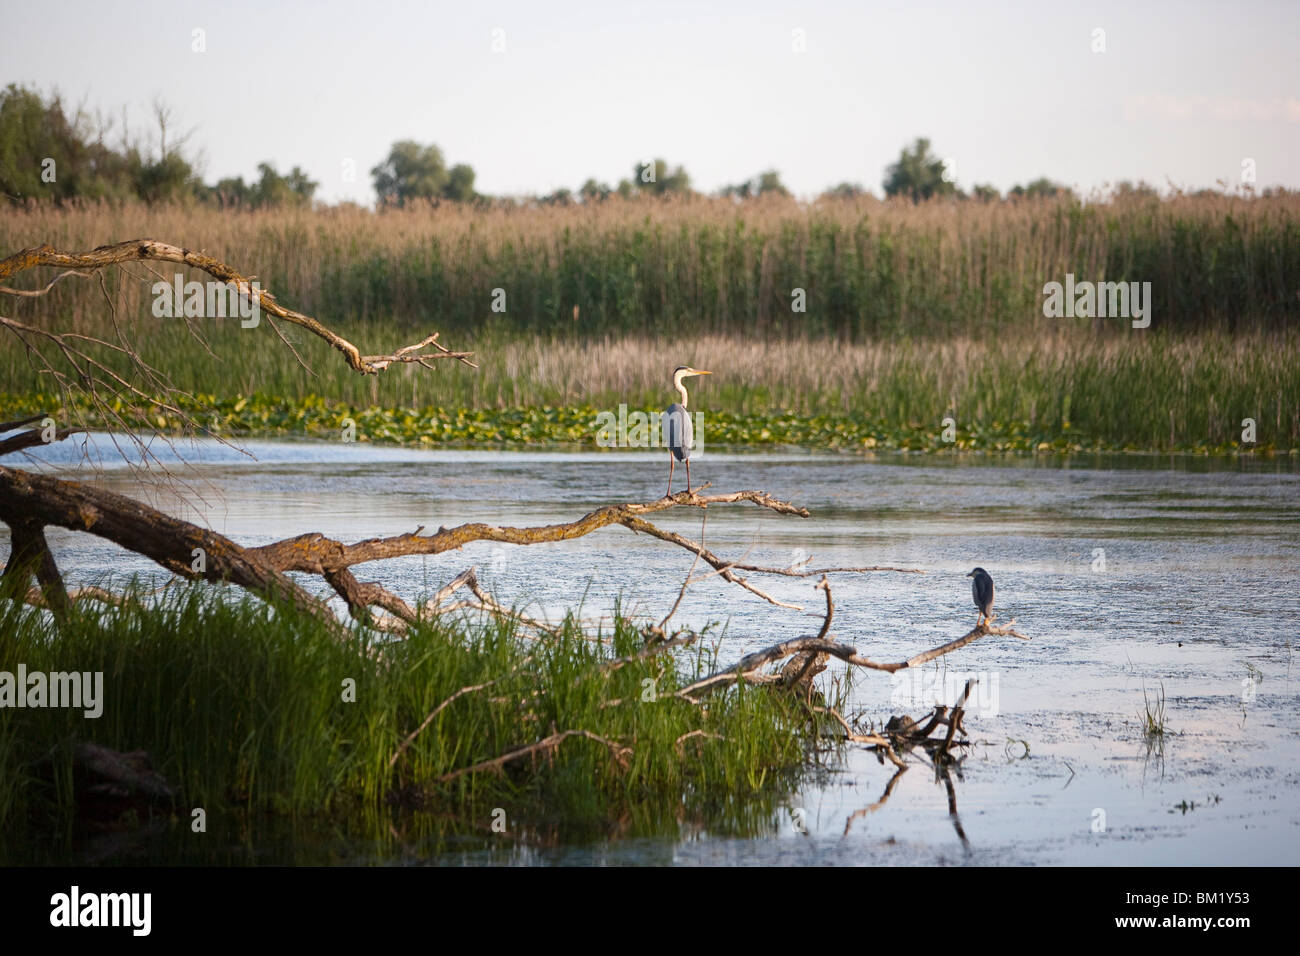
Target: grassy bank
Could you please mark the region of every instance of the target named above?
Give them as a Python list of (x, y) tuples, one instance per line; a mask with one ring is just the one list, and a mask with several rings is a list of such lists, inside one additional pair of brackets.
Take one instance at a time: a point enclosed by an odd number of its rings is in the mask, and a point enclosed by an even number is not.
[[(705, 709), (669, 696), (681, 678), (713, 664), (707, 648), (679, 649), (676, 668), (665, 655), (603, 671), (602, 664), (640, 649), (644, 639), (625, 619), (600, 636), (567, 622), (555, 640), (525, 641), (508, 626), (450, 621), (417, 630), (409, 639), (375, 648), (358, 638), (342, 642), (292, 609), (224, 599), (193, 586), (150, 609), (84, 612), (56, 634), (48, 618), (28, 609), (0, 608), (0, 671), (103, 671), (102, 717), (87, 720), (80, 709), (0, 708), (0, 825), (7, 836), (0, 857), (22, 858), (34, 842), (69, 841), (82, 834), (85, 821), (76, 815), (71, 744), (84, 740), (119, 751), (146, 750), (158, 771), (181, 792), (174, 807), (154, 811), (185, 835), (194, 807), (203, 807), (215, 830), (236, 814), (271, 814), (297, 818), (367, 818), (386, 834), (394, 804), (452, 823), (458, 832), (492, 834), (493, 811), (504, 810), (510, 840), (537, 828), (559, 827), (569, 835), (674, 833), (683, 821), (723, 832), (745, 832), (768, 825), (776, 802), (806, 764), (799, 708), (787, 697), (754, 687), (716, 694)], [(547, 755), (508, 764), (503, 773), (473, 772), (440, 784), (438, 778), (556, 732), (581, 728), (632, 749), (620, 761), (599, 741), (571, 737)], [(390, 770), (389, 760), (407, 735), (456, 690), (496, 680), (489, 690), (467, 693), (443, 710)], [(355, 702), (344, 700), (346, 680), (355, 681)]]
[[(231, 213), (203, 207), (97, 206), (0, 210), (0, 249), (4, 254), (44, 242), (75, 251), (143, 235), (204, 251), (257, 278), (287, 304), (330, 323), (375, 319), (400, 328), (432, 327), (456, 334), (492, 327), (531, 334), (583, 336), (692, 333), (833, 336), (844, 339), (917, 334), (976, 335), (1002, 329), (1026, 336), (1058, 328), (1063, 320), (1043, 317), (1043, 285), (1071, 273), (1081, 280), (1151, 282), (1154, 328), (1167, 330), (1288, 324), (1297, 315), (1296, 278), (1300, 273), (1300, 194), (1251, 199), (1221, 195), (1140, 198), (1090, 205), (1054, 199), (996, 202), (882, 202), (869, 198), (803, 204), (778, 198), (737, 204), (729, 200), (611, 201), (589, 205), (486, 210), (460, 205), (373, 213), (359, 208)], [(18, 313), (98, 322), (103, 319), (104, 294), (95, 282), (67, 282), (44, 300), (16, 303)], [(128, 315), (146, 314), (152, 275), (136, 269), (136, 278), (112, 279), (106, 288)], [(806, 312), (793, 311), (794, 289), (806, 294)]]
[[(812, 448), (1019, 449), (1231, 452), (1242, 449), (1242, 420), (1255, 419), (1257, 451), (1300, 448), (1300, 333), (1174, 336), (1154, 333), (1102, 340), (1073, 336), (905, 341), (859, 344), (802, 339), (776, 344), (753, 338), (702, 336), (680, 345), (645, 337), (572, 342), (480, 335), (475, 343), (479, 370), (447, 363), (432, 371), (408, 366), (365, 378), (350, 372), (320, 341), (299, 335), (296, 347), (318, 373), (312, 376), (265, 328), (247, 330), (211, 323), (201, 331), (209, 348), (162, 320), (144, 319), (132, 333), (144, 359), (194, 397), (181, 404), (223, 435), (339, 438), (345, 418), (357, 423), (357, 440), (433, 445), (571, 443), (597, 447), (596, 415), (603, 411), (663, 409), (671, 399), (670, 370), (681, 361), (715, 370), (711, 378), (691, 380), (692, 408), (703, 412), (704, 440), (714, 445), (793, 444)], [(0, 345), (0, 404), (6, 418), (57, 410), (63, 403), (11, 341)], [(397, 345), (391, 331), (369, 324), (348, 328), (357, 341), (387, 348)], [(943, 419), (955, 420), (954, 442), (944, 441)], [(175, 418), (163, 417), (163, 428), (175, 428)]]

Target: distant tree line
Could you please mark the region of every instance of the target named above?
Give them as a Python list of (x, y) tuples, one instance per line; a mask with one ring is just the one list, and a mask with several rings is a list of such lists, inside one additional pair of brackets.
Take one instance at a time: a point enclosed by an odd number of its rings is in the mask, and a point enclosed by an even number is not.
[[(170, 108), (155, 102), (156, 142), (145, 143), (120, 120), (68, 107), (57, 93), (47, 96), (13, 83), (0, 92), (0, 194), (11, 200), (139, 199), (148, 202), (198, 201), (235, 209), (312, 205), (318, 185), (298, 166), (283, 174), (270, 162), (259, 163), (257, 180), (229, 177), (208, 186), (185, 151), (188, 135), (178, 135)], [(686, 170), (659, 158), (634, 164), (630, 176), (613, 185), (589, 177), (575, 192), (565, 187), (535, 198), (494, 198), (475, 191), (475, 169), (464, 163), (449, 165), (440, 147), (405, 139), (392, 145), (387, 157), (370, 171), (379, 206), (388, 208), (428, 202), (564, 205), (599, 202), (614, 196), (629, 199), (696, 195)], [(918, 137), (884, 170), (884, 195), (920, 202), (937, 198), (991, 202), (1005, 198), (995, 187), (977, 183), (968, 193), (957, 187), (954, 175), (932, 151), (930, 140)], [(717, 190), (713, 195), (738, 201), (770, 196), (791, 196), (776, 170), (768, 168), (752, 178)], [(1005, 199), (1074, 196), (1070, 188), (1043, 177), (1008, 190)], [(849, 199), (870, 194), (867, 187), (845, 181), (821, 193), (820, 199)], [(1113, 189), (1118, 196), (1158, 196), (1153, 186), (1123, 182)]]
[(257, 182), (245, 183), (241, 177), (223, 179), (211, 186), (205, 184), (184, 149), (189, 134), (178, 135), (171, 109), (159, 102), (152, 107), (158, 132), (156, 141), (147, 144), (129, 130), (124, 117), (119, 120), (99, 114), (92, 116), (83, 108), (69, 108), (57, 93), (45, 98), (40, 93), (12, 83), (0, 92), (0, 192), (10, 200), (139, 199), (147, 202), (206, 201), (221, 205), (254, 207), (310, 204), (318, 185), (296, 166), (287, 174), (280, 174), (271, 163), (261, 163)]

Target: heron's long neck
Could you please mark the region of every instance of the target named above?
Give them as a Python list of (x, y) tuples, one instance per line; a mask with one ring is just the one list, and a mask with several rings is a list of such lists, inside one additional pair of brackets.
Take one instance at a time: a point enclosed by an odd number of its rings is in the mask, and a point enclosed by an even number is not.
[(681, 376), (675, 376), (674, 380), (674, 384), (681, 397), (681, 404), (684, 409), (688, 406), (688, 394), (683, 382)]

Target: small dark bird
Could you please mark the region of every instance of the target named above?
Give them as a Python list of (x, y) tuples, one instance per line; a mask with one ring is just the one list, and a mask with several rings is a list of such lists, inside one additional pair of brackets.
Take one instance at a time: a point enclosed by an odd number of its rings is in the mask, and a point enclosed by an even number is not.
[(994, 585), (991, 577), (982, 567), (977, 567), (966, 576), (973, 578), (972, 589), (973, 601), (979, 611), (979, 618), (977, 622), (977, 627), (992, 618), (991, 612), (994, 601)]

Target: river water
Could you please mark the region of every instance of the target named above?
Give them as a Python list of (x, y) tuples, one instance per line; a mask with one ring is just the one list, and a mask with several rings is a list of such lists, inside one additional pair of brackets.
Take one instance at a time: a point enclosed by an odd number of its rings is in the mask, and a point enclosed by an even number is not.
[[(965, 723), (976, 744), (951, 780), (957, 815), (951, 813), (949, 789), (929, 765), (915, 760), (880, 807), (853, 816), (881, 799), (894, 770), (859, 748), (792, 797), (760, 838), (738, 839), (683, 832), (680, 838), (417, 854), (407, 862), (861, 864), (1294, 864), (1300, 861), (1300, 666), (1300, 475), (1290, 459), (1213, 462), (1193, 458), (1117, 457), (1081, 460), (844, 456), (795, 452), (728, 454), (710, 450), (691, 470), (717, 492), (757, 487), (811, 509), (811, 519), (781, 516), (747, 505), (710, 508), (704, 534), (709, 547), (724, 557), (782, 567), (807, 559), (810, 566), (899, 565), (927, 572), (834, 575), (835, 634), (875, 660), (900, 660), (967, 632), (976, 620), (966, 573), (982, 565), (996, 580), (998, 624), (1014, 618), (1029, 641), (991, 636), (928, 665), (906, 683), (875, 672), (858, 674), (849, 711), (878, 723), (903, 710), (919, 716), (924, 695), (978, 675), (978, 701)], [(475, 521), (522, 526), (571, 520), (601, 504), (652, 500), (665, 492), (667, 456), (630, 452), (427, 451), (327, 443), (247, 442), (249, 457), (212, 443), (185, 448), (184, 491), (163, 490), (122, 465), (101, 438), (99, 480), (249, 544), (312, 530), (346, 540)], [(521, 548), (481, 542), (456, 553), (365, 566), (363, 575), (410, 597), (433, 590), (472, 564), (499, 600), (554, 619), (580, 602), (587, 617), (608, 615), (617, 602), (657, 620), (669, 609), (692, 562), (689, 552), (612, 527), (572, 542)], [(785, 610), (715, 578), (693, 585), (674, 620), (676, 625), (722, 622), (722, 661), (818, 629), (823, 599), (811, 579), (754, 576), (761, 589), (805, 611)], [(50, 538), (70, 584), (135, 572), (166, 578), (157, 568), (88, 536), (53, 530)], [(46, 466), (67, 478), (90, 468), (72, 442), (41, 451)], [(1147, 743), (1139, 714), (1163, 692), (1167, 722), (1163, 742)], [(703, 515), (693, 508), (653, 517), (658, 525), (698, 538)]]

